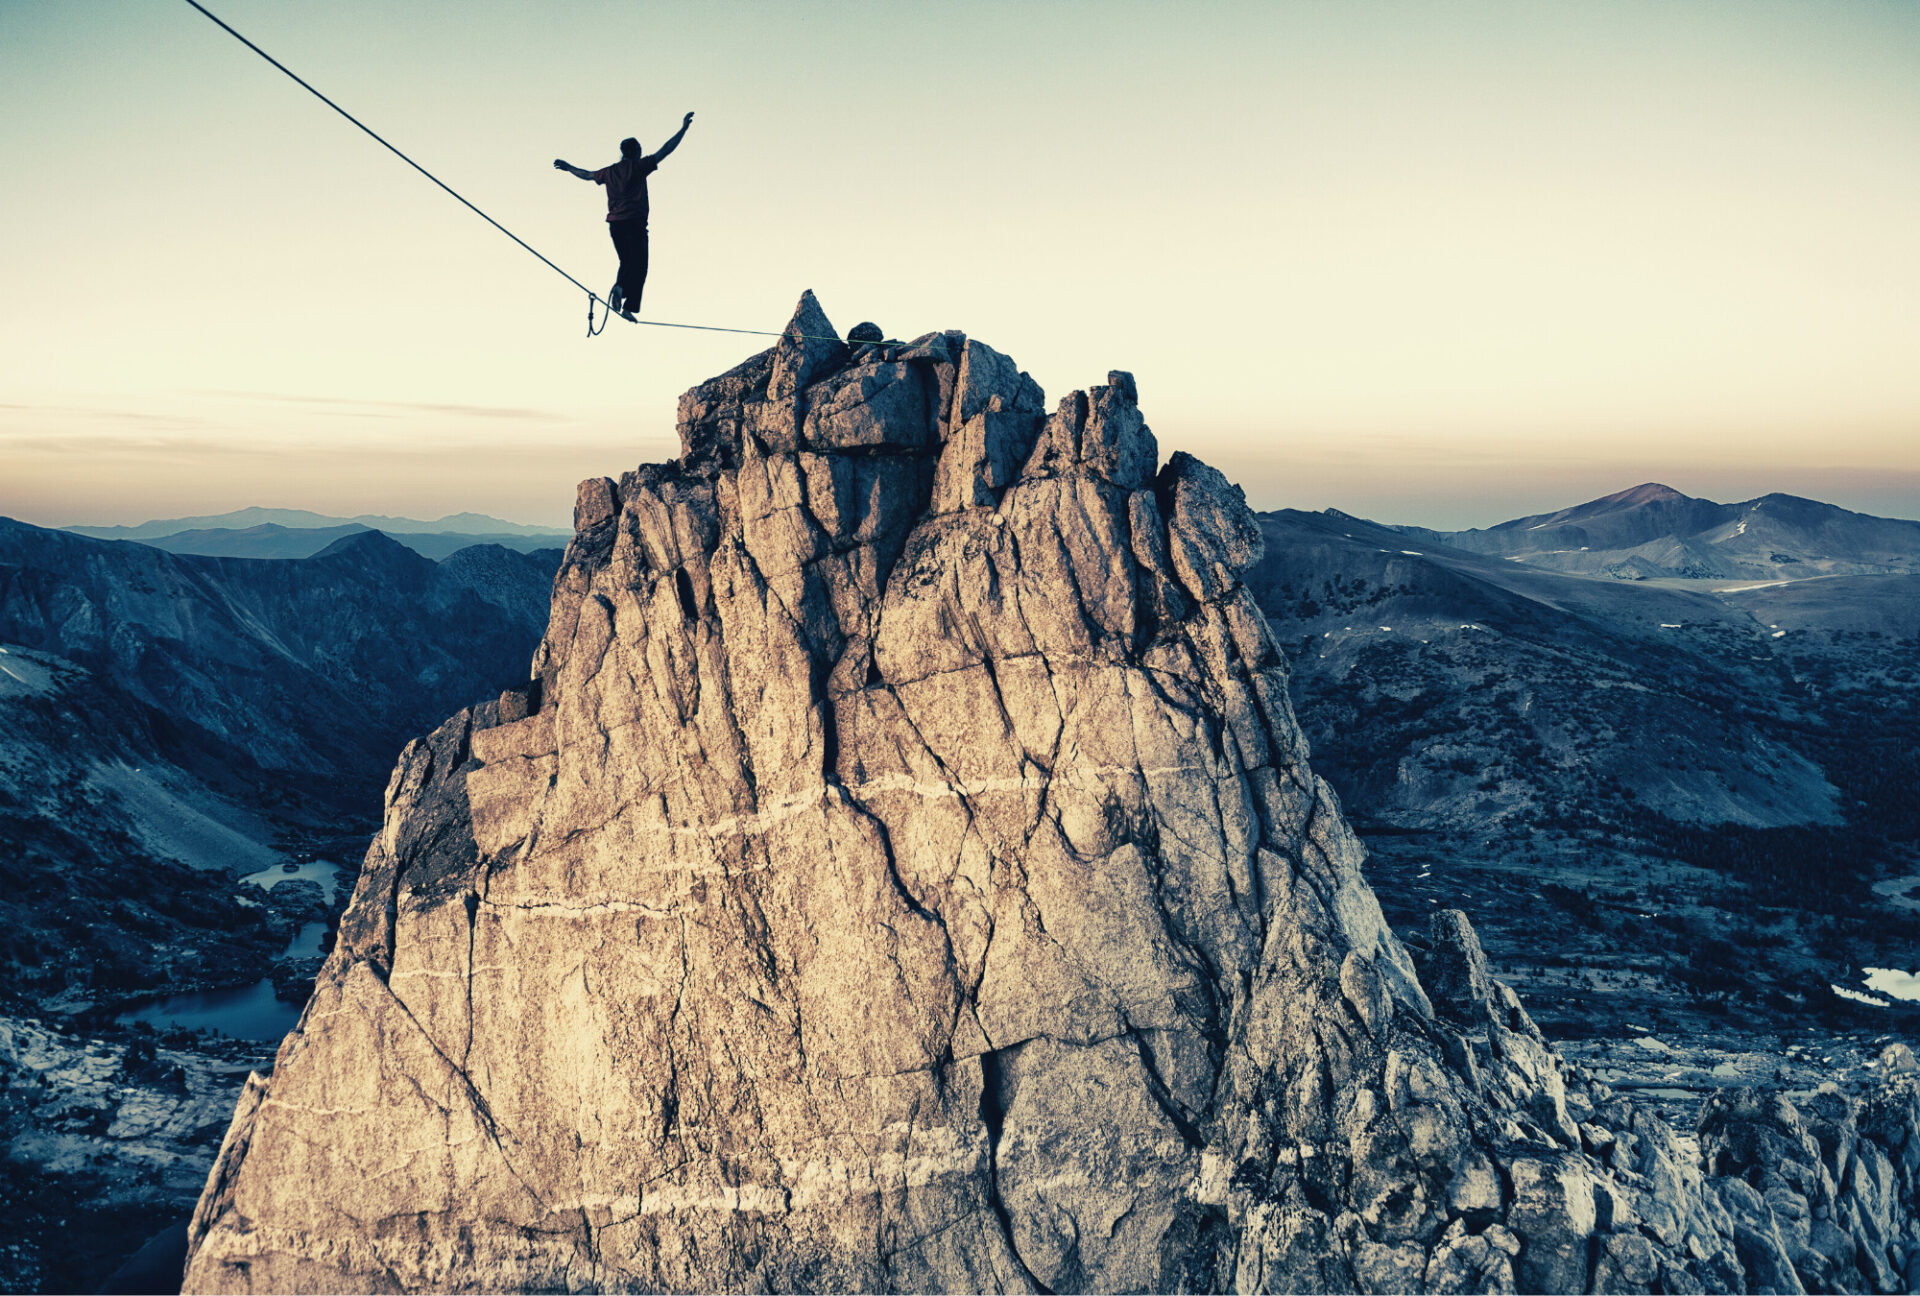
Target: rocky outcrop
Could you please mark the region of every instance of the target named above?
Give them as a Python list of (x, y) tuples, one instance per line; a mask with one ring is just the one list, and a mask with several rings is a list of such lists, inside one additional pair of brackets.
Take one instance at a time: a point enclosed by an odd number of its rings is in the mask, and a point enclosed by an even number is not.
[[(1443, 913), (1417, 951), (1395, 939), (1360, 873), (1362, 853), (1294, 724), (1283, 659), (1239, 576), (1261, 554), (1261, 532), (1236, 487), (1186, 454), (1162, 462), (1127, 373), (1045, 408), (1038, 388), (1003, 355), (958, 333), (842, 344), (809, 294), (779, 344), (682, 398), (681, 460), (583, 484), (533, 683), (407, 747), (337, 944), (299, 1026), (241, 1105), (193, 1222), (190, 1290), (538, 1289), (1610, 1291), (1792, 1289), (1799, 1239), (1731, 1150), (1705, 1174), (1661, 1121), (1566, 1069), (1485, 962), (1463, 916)], [(1904, 1214), (1888, 1206), (1885, 1264)], [(1813, 1191), (1813, 1165), (1784, 1183)]]

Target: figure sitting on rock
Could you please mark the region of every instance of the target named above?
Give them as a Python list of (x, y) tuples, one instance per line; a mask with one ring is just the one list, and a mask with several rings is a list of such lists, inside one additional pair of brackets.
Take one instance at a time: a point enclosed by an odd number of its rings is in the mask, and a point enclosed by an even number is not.
[(648, 228), (649, 202), (646, 179), (681, 142), (695, 115), (687, 111), (680, 129), (653, 155), (643, 155), (640, 143), (632, 136), (620, 142), (621, 160), (595, 171), (587, 171), (556, 158), (554, 167), (606, 187), (608, 204), (607, 222), (619, 259), (618, 280), (609, 293), (609, 307), (629, 321), (635, 321), (634, 311), (639, 307), (649, 262)]

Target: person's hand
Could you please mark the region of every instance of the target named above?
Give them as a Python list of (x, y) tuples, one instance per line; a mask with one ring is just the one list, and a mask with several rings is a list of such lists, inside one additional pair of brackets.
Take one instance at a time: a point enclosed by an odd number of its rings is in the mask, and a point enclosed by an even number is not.
[(555, 159), (553, 165), (555, 169), (562, 170), (569, 170), (570, 166), (561, 159)]
[(691, 125), (691, 123), (694, 117), (694, 113), (690, 111), (685, 114), (683, 121), (683, 128)]

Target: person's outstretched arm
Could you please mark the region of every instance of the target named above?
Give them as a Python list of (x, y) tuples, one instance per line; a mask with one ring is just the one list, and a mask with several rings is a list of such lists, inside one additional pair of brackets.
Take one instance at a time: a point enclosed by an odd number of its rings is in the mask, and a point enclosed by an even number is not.
[(662, 161), (675, 150), (685, 135), (694, 117), (694, 113), (690, 111), (685, 114), (681, 128), (671, 137), (666, 141), (656, 153), (646, 159), (656, 165)]
[(556, 159), (553, 164), (556, 169), (565, 171), (581, 179), (590, 181), (594, 178), (593, 173), (574, 166), (560, 159)]

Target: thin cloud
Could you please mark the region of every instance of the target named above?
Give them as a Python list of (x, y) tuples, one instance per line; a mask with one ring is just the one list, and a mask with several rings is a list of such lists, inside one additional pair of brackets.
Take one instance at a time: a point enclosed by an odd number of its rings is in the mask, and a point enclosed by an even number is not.
[(203, 426), (205, 421), (176, 415), (158, 414), (149, 412), (74, 405), (0, 402), (0, 411), (130, 422), (148, 423), (165, 426)]
[(199, 389), (185, 394), (321, 407), (349, 417), (376, 417), (387, 418), (424, 413), (525, 422), (564, 423), (576, 421), (572, 416), (549, 410), (467, 404), (378, 400), (241, 390)]
[(216, 472), (218, 462), (276, 460), (292, 468), (349, 464), (363, 469), (373, 464), (445, 466), (452, 461), (477, 470), (492, 465), (557, 462), (576, 457), (625, 465), (636, 456), (664, 461), (679, 452), (673, 436), (638, 436), (610, 433), (603, 439), (573, 438), (526, 444), (458, 438), (421, 438), (404, 446), (312, 437), (268, 439), (220, 439), (128, 433), (83, 433), (11, 432), (0, 428), (0, 449), (21, 460), (84, 460), (102, 469), (116, 460), (163, 460), (175, 465), (199, 463)]
[(284, 453), (280, 448), (263, 443), (171, 437), (89, 433), (66, 435), (39, 433), (10, 433), (0, 429), (0, 444), (9, 454), (30, 455), (49, 458), (67, 457), (84, 458), (95, 462), (114, 456), (179, 460), (194, 457), (241, 457), (254, 458)]

